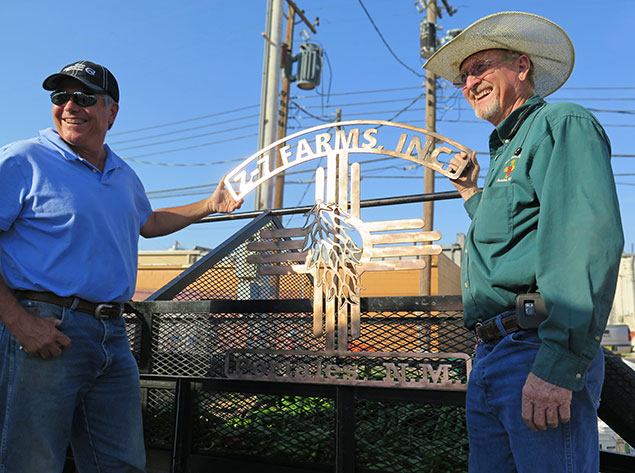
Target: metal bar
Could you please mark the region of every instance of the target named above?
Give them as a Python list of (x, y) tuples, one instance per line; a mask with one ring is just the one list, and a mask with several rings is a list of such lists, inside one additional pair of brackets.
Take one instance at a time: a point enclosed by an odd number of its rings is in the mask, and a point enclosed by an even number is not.
[[(212, 300), (186, 301), (145, 301), (133, 302), (131, 305), (141, 312), (148, 313), (201, 313), (205, 314), (222, 313), (264, 313), (287, 312), (313, 312), (313, 299), (256, 300), (239, 300), (216, 299)], [(361, 312), (376, 312), (389, 311), (393, 312), (410, 311), (424, 312), (429, 311), (462, 311), (462, 301), (461, 296), (403, 296), (399, 297), (382, 297), (360, 298)]]
[(442, 236), (440, 232), (436, 231), (430, 231), (428, 232), (407, 232), (401, 233), (379, 234), (371, 235), (368, 241), (373, 245), (387, 244), (408, 243), (427, 241), (435, 241), (440, 240)]
[(355, 418), (354, 409), (355, 405), (354, 398), (354, 390), (348, 387), (336, 387), (336, 458), (335, 473), (355, 473)]
[(326, 186), (326, 198), (325, 202), (329, 204), (336, 204), (337, 184), (337, 152), (329, 152), (327, 156), (327, 167), (326, 171), (327, 175)]
[(325, 317), (326, 325), (325, 331), (326, 333), (326, 350), (330, 351), (335, 349), (335, 328), (336, 316), (335, 311), (336, 297), (334, 296), (329, 299), (327, 295), (326, 300), (326, 319)]
[[(325, 196), (325, 180), (324, 182), (325, 175), (323, 167), (318, 167), (315, 171), (315, 201), (317, 202), (319, 201), (324, 202)], [(308, 211), (312, 209), (308, 209)]]
[(338, 192), (338, 204), (339, 208), (348, 213), (349, 202), (348, 197), (349, 177), (348, 170), (349, 155), (347, 150), (342, 150), (338, 152)]
[(312, 312), (312, 299), (264, 300), (241, 300), (215, 299), (213, 300), (183, 301), (148, 301), (134, 302), (132, 305), (136, 307), (141, 311), (155, 313), (172, 313), (176, 314), (180, 313), (184, 314), (191, 313), (211, 314), (226, 313), (265, 313), (288, 312)]
[[(449, 315), (433, 316), (429, 315), (411, 316), (391, 316), (387, 317), (364, 317), (364, 325), (396, 325), (417, 323), (426, 325), (431, 324), (438, 324), (442, 321), (462, 320), (462, 315)], [(244, 323), (248, 321), (254, 322), (267, 321), (271, 321), (271, 312), (253, 313), (246, 314), (241, 312), (235, 312), (235, 314), (240, 314), (240, 318), (235, 317), (219, 318), (211, 320), (210, 323), (214, 325), (229, 322)], [(310, 309), (294, 316), (285, 315), (284, 322), (293, 323), (309, 323), (312, 319), (312, 313)], [(170, 321), (188, 321), (199, 320), (208, 318), (208, 314), (202, 313), (199, 318), (180, 315), (169, 312), (171, 314)], [(318, 336), (322, 335), (321, 331)]]
[[(362, 208), (424, 202), (442, 200), (448, 200), (461, 198), (459, 191), (446, 191), (444, 192), (438, 192), (431, 194), (417, 194), (405, 196), (362, 200), (360, 203), (360, 208)], [(212, 222), (256, 218), (266, 212), (273, 216), (281, 216), (297, 214), (303, 214), (312, 210), (313, 206), (304, 206), (300, 207), (293, 207), (282, 209), (276, 209), (268, 211), (253, 211), (219, 215), (208, 216), (195, 223), (207, 223)]]
[(256, 264), (265, 264), (283, 262), (293, 262), (304, 263), (308, 254), (308, 250), (303, 252), (291, 252), (287, 253), (267, 254), (255, 254), (249, 255), (245, 260), (249, 263)]
[(261, 231), (260, 234), (261, 238), (266, 239), (278, 239), (283, 238), (302, 237), (306, 238), (307, 234), (307, 230), (303, 228), (284, 228), (282, 229), (266, 229)]
[(301, 265), (293, 264), (294, 265), (282, 266), (259, 266), (257, 270), (259, 275), (268, 276), (277, 276), (284, 275), (297, 274), (306, 272), (306, 265), (302, 264)]
[(393, 260), (362, 263), (359, 266), (359, 272), (382, 271), (397, 270), (420, 269), (424, 268), (427, 262), (423, 259), (414, 259), (412, 260), (405, 260), (397, 261)]
[(286, 250), (298, 250), (304, 248), (304, 240), (276, 240), (274, 241), (270, 241), (252, 242), (247, 245), (247, 251), (263, 251)]
[(364, 229), (370, 232), (381, 232), (389, 230), (411, 230), (420, 229), (423, 227), (424, 223), (423, 219), (407, 219), (403, 220), (379, 221), (364, 222)]
[(431, 245), (410, 246), (406, 246), (384, 247), (374, 248), (370, 251), (371, 255), (371, 258), (396, 257), (415, 256), (432, 255), (436, 255), (442, 252), (442, 247), (439, 245)]
[(313, 309), (313, 335), (316, 337), (322, 336), (324, 329), (322, 320), (324, 311), (323, 308), (324, 303), (323, 298), (322, 285), (318, 285), (314, 288)]
[(361, 317), (360, 308), (360, 304), (354, 304), (350, 306), (351, 314), (351, 338), (354, 339), (359, 338), (361, 333), (360, 324)]
[(152, 368), (152, 322), (153, 318), (151, 313), (144, 312), (137, 315), (145, 321), (141, 325), (141, 336), (140, 353), (139, 368), (140, 372), (151, 372)]
[(462, 299), (461, 296), (403, 296), (401, 297), (383, 297), (361, 298), (360, 303), (362, 312), (401, 311), (463, 311)]
[(351, 207), (350, 212), (352, 217), (360, 218), (360, 171), (360, 163), (353, 163), (351, 166)]
[(342, 351), (346, 351), (348, 347), (348, 305), (344, 304), (340, 304), (338, 300), (337, 307), (337, 314), (338, 350)]
[(192, 411), (191, 390), (191, 386), (189, 381), (185, 379), (178, 379), (176, 383), (176, 406), (175, 421), (171, 471), (173, 473), (185, 473), (189, 471), (187, 464), (189, 453), (191, 449), (191, 437), (190, 414)]

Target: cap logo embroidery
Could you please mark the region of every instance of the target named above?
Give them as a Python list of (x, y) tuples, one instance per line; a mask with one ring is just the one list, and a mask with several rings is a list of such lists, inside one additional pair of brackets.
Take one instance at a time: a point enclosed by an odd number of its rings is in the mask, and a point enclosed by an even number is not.
[(90, 75), (95, 75), (96, 73), (97, 72), (93, 69), (89, 67), (86, 67), (85, 70), (86, 73)]
[(81, 64), (74, 64), (63, 69), (63, 72), (83, 72), (86, 67), (85, 65)]

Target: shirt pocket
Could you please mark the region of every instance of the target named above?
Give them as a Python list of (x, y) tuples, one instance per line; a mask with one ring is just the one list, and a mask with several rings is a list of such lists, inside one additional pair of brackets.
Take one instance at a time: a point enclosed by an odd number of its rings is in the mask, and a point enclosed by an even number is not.
[(474, 232), (474, 236), (475, 240), (485, 243), (503, 242), (508, 240), (511, 236), (512, 232), (512, 215), (513, 190), (511, 186), (507, 186), (489, 187), (484, 190), (478, 209), (478, 215), (475, 221)]

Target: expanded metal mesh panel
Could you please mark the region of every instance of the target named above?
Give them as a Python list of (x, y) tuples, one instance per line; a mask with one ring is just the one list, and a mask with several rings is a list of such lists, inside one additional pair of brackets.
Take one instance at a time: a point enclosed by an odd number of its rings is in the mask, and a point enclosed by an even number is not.
[(355, 351), (408, 352), (448, 352), (473, 353), (475, 342), (474, 334), (464, 328), (462, 322), (462, 314), (453, 311), (445, 312), (434, 311), (429, 313), (415, 312), (387, 312), (362, 314), (359, 338), (353, 340), (348, 348)]
[[(195, 377), (224, 377), (226, 352), (236, 350), (285, 350), (324, 351), (326, 338), (314, 336), (312, 332), (313, 322), (311, 314), (154, 314), (152, 328), (152, 374)], [(362, 314), (361, 336), (349, 342), (349, 350), (359, 352), (391, 352), (472, 353), (474, 345), (474, 336), (462, 327), (460, 317), (454, 313), (417, 314), (413, 313), (382, 313)]]
[(175, 389), (171, 388), (158, 388), (154, 387), (146, 388), (142, 387), (141, 392), (144, 406), (143, 413), (144, 437), (147, 448), (168, 449), (172, 448), (174, 437), (175, 415), (176, 411), (175, 394)]
[[(348, 377), (347, 370), (354, 366), (359, 376), (371, 382), (403, 378), (410, 386), (419, 385), (422, 376), (438, 376), (444, 363), (448, 367), (441, 376), (461, 384), (467, 380), (465, 361), (445, 353), (473, 353), (475, 336), (463, 328), (459, 311), (386, 311), (361, 313), (360, 337), (350, 340), (347, 356), (325, 353), (325, 336), (313, 336), (313, 314), (298, 312), (236, 313), (152, 313), (150, 374), (187, 377), (226, 378), (237, 372), (257, 377), (264, 368), (287, 374), (292, 369), (294, 377), (307, 375), (298, 370), (320, 370), (343, 381)], [(335, 407), (334, 398), (298, 396), (291, 383), (287, 395), (228, 392), (207, 392), (194, 382), (191, 407), (192, 447), (188, 452), (211, 456), (264, 457), (275, 464), (312, 463), (331, 466), (335, 460)], [(355, 400), (354, 407), (355, 464), (361, 469), (400, 473), (467, 471), (467, 440), (463, 407), (433, 405), (425, 403), (426, 390), (420, 390), (421, 401), (404, 402)], [(148, 389), (144, 423), (148, 447), (168, 448), (174, 440), (175, 395), (172, 389)]]
[[(175, 296), (174, 300), (236, 299), (240, 300), (255, 299), (294, 299), (311, 298), (313, 294), (312, 280), (306, 274), (293, 275), (271, 276), (259, 274), (255, 264), (247, 263), (247, 256), (251, 253), (246, 249), (249, 242), (263, 241), (260, 237), (260, 230), (247, 240), (233, 249), (231, 253), (222, 259), (186, 287)], [(277, 228), (269, 221), (261, 230)]]
[(464, 408), (449, 406), (435, 406), (427, 404), (390, 402), (360, 401), (355, 406), (355, 421), (356, 463), (362, 468), (400, 473), (424, 472), (429, 473), (450, 473), (467, 472), (468, 446)]
[(193, 436), (193, 449), (196, 453), (213, 454), (233, 454), (272, 458), (287, 463), (333, 463), (335, 452), (335, 409), (333, 400), (327, 398), (236, 393), (209, 393), (200, 391), (195, 393), (194, 410), (192, 414)]
[(152, 334), (152, 374), (195, 377), (223, 377), (225, 355), (227, 351), (238, 349), (248, 349), (259, 350), (268, 349), (301, 350), (324, 350), (324, 340), (312, 336), (312, 317), (308, 314), (155, 314), (153, 319)]

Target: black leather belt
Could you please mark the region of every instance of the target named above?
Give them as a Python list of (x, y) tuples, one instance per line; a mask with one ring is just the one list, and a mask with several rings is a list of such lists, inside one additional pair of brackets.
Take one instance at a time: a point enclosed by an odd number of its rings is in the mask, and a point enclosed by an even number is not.
[(124, 303), (111, 302), (109, 303), (97, 303), (71, 296), (65, 297), (57, 296), (55, 293), (24, 290), (17, 290), (13, 292), (16, 298), (21, 300), (23, 299), (49, 303), (67, 308), (72, 308), (75, 303), (74, 310), (89, 314), (99, 320), (110, 319), (121, 317), (124, 312)]
[[(488, 343), (501, 339), (504, 335), (500, 331), (496, 321), (496, 317), (495, 317), (483, 323), (477, 323), (475, 327), (476, 336), (482, 341)], [(503, 327), (507, 333), (513, 333), (523, 329), (518, 324), (517, 314), (514, 313), (500, 318)]]

